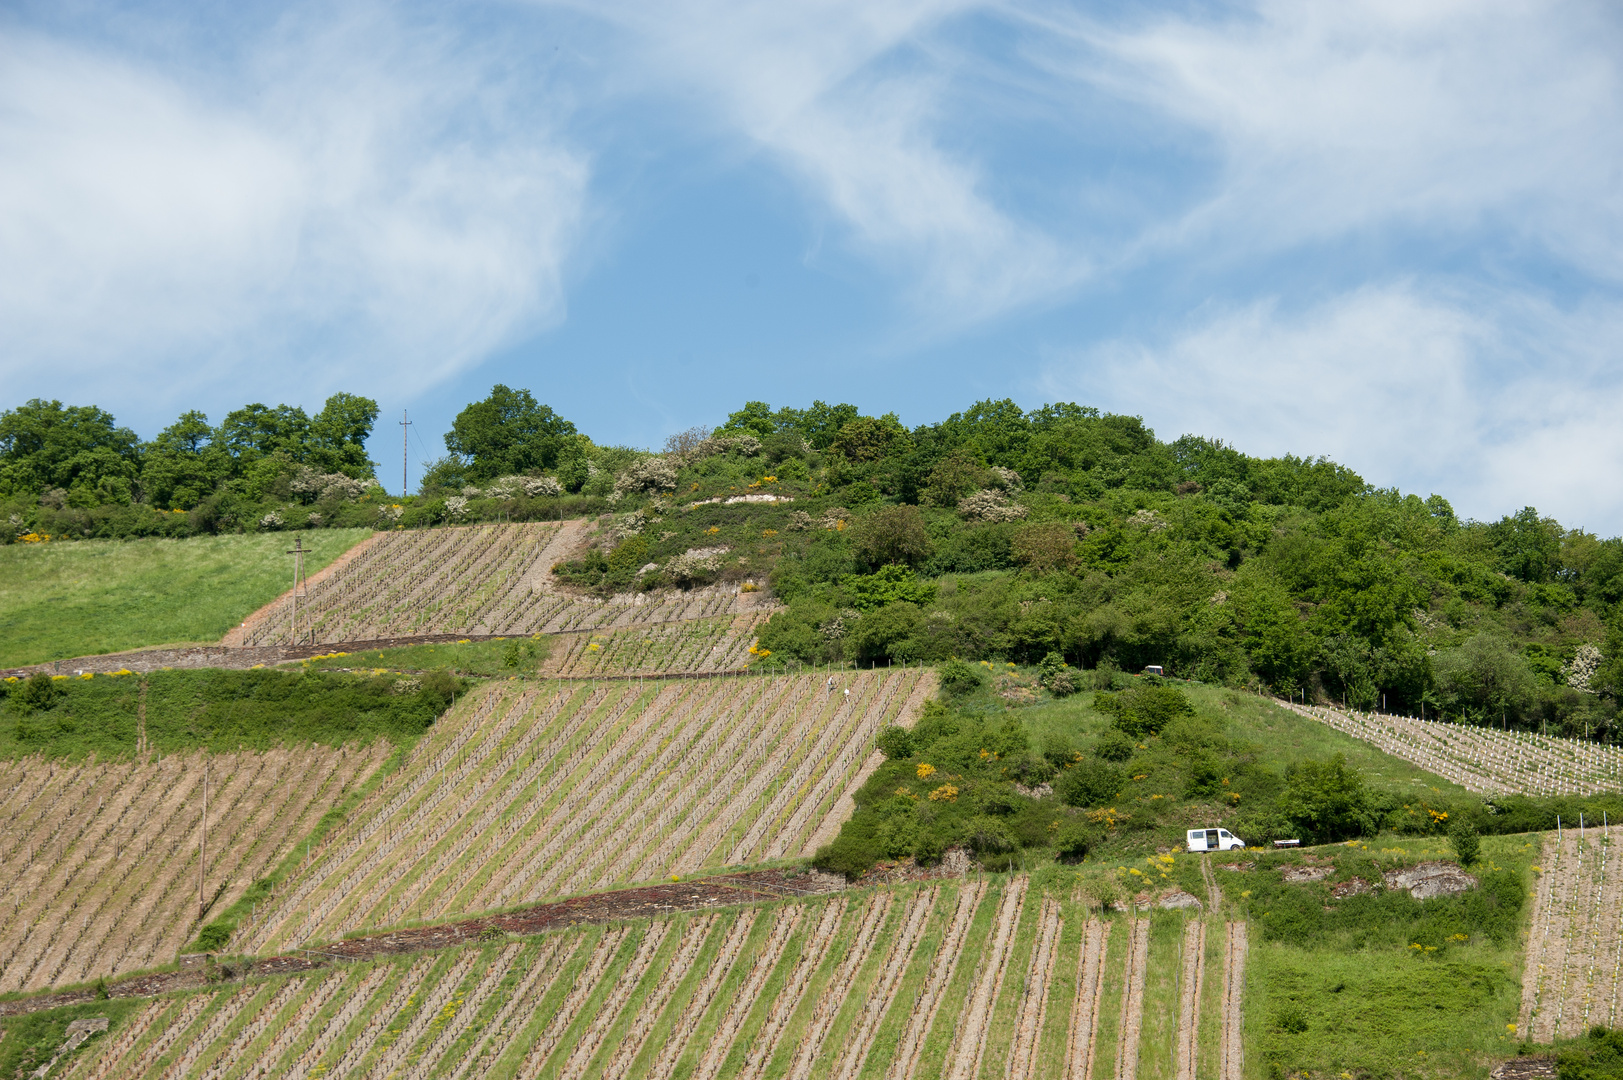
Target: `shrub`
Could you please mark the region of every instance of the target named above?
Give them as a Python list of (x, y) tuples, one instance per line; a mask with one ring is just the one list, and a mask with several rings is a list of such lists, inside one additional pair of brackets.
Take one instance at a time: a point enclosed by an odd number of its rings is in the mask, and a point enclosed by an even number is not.
[(966, 520), (990, 523), (1004, 523), (1024, 518), (1028, 512), (1025, 507), (1010, 503), (1003, 491), (992, 489), (976, 491), (958, 502), (957, 509)]
[(913, 732), (909, 729), (893, 724), (885, 727), (876, 738), (876, 746), (885, 757), (891, 760), (911, 758), (917, 749), (917, 741)]
[(994, 817), (981, 815), (970, 820), (966, 834), (966, 838), (972, 850), (979, 855), (1008, 853), (1014, 851), (1017, 846), (1013, 837), (1005, 825)]
[(1060, 776), (1056, 784), (1056, 790), (1063, 801), (1072, 806), (1085, 807), (1095, 807), (1103, 805), (1114, 799), (1124, 783), (1124, 774), (1115, 764), (1096, 758), (1090, 758), (1074, 765)]
[(1461, 864), (1468, 867), (1476, 862), (1480, 854), (1481, 841), (1477, 829), (1467, 820), (1459, 819), (1450, 830), (1450, 842)]
[(1014, 559), (1028, 569), (1040, 573), (1073, 569), (1080, 564), (1075, 552), (1077, 542), (1077, 534), (1069, 522), (1052, 521), (1025, 525), (1018, 530), (1013, 538), (1012, 549)]
[(836, 838), (817, 852), (812, 861), (818, 869), (852, 878), (858, 877), (872, 867), (884, 855), (874, 829), (870, 822), (854, 819), (845, 825)]
[(1127, 761), (1133, 756), (1136, 746), (1133, 740), (1119, 730), (1109, 730), (1099, 739), (1094, 748), (1095, 755), (1104, 760), (1119, 763)]
[(1062, 768), (1073, 763), (1077, 758), (1077, 752), (1070, 738), (1062, 733), (1051, 733), (1044, 738), (1042, 746), (1042, 757), (1055, 768)]
[(667, 457), (651, 456), (633, 462), (615, 479), (614, 490), (621, 493), (639, 492), (652, 494), (674, 490), (677, 484), (678, 466)]
[(1061, 862), (1074, 863), (1083, 861), (1098, 839), (1097, 832), (1085, 825), (1073, 822), (1063, 826), (1056, 832), (1054, 845), (1057, 856)]
[(962, 697), (975, 691), (983, 685), (983, 678), (977, 667), (955, 657), (942, 665), (938, 673), (942, 689), (952, 696)]
[(931, 551), (931, 542), (922, 515), (916, 506), (900, 505), (883, 508), (861, 519), (855, 529), (857, 554), (870, 565), (881, 566), (896, 564), (915, 566), (927, 561)]
[(1304, 761), (1287, 771), (1285, 790), (1280, 798), (1280, 812), (1298, 831), (1302, 839), (1314, 843), (1328, 843), (1375, 832), (1370, 795), (1361, 774), (1347, 765), (1344, 754), (1337, 754), (1327, 762)]
[(1193, 707), (1183, 693), (1174, 687), (1141, 683), (1118, 693), (1099, 693), (1095, 699), (1095, 708), (1113, 718), (1114, 726), (1129, 736), (1140, 738), (1157, 734), (1171, 721), (1194, 713)]
[(1559, 1080), (1616, 1080), (1623, 1077), (1623, 1029), (1610, 1030), (1598, 1025), (1590, 1028), (1584, 1039), (1562, 1051), (1557, 1060)]

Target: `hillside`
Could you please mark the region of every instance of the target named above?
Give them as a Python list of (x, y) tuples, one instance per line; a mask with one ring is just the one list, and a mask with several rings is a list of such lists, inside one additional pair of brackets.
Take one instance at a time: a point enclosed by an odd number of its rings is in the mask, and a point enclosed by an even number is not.
[[(1, 991), (0, 1072), (37, 1069), (82, 1017), (108, 1020), (48, 1076), (1051, 1077), (1181, 1080), (1306, 1076), (1480, 1078), (1529, 1040), (1564, 1045), (1618, 1016), (1620, 885), (1608, 831), (1623, 802), (1612, 732), (1607, 544), (1537, 522), (1483, 526), (1361, 484), (1327, 463), (1249, 460), (1208, 443), (1161, 444), (1120, 417), (990, 410), (908, 433), (884, 418), (819, 419), (747, 408), (724, 429), (653, 456), (577, 443), (588, 469), (562, 461), (520, 483), (470, 475), (401, 505), (393, 523), (311, 585), (296, 624), (280, 588), (234, 620), (217, 668), (0, 682), (0, 744), (17, 835), (0, 854)], [(164, 540), (176, 575), (214, 603), (200, 569), (231, 543), (285, 560), (286, 534)], [(1521, 525), (1557, 542), (1544, 571), (1504, 569)], [(1185, 830), (1223, 825), (1250, 842), (1239, 852), (1185, 854)], [(89, 551), (112, 545), (60, 539), (8, 547), (17, 559)], [(216, 571), (243, 595), (257, 564), (247, 556)], [(310, 636), (324, 644), (275, 669), (282, 647)], [(603, 499), (594, 517), (564, 516), (569, 500)], [(201, 774), (209, 776), (208, 845), (202, 844)], [(1247, 500), (1212, 469), (1246, 476)], [(92, 642), (85, 620), (57, 640)], [(1128, 674), (1153, 661), (1180, 677)], [(349, 534), (311, 527), (310, 544)]]
[[(250, 614), (291, 588), (294, 559), (282, 553), (292, 546), (292, 539), (269, 532), (161, 540), (54, 542), (0, 545), (0, 609), (7, 613), (7, 631), (0, 643), (0, 669), (72, 657), (185, 642), (216, 642)], [(306, 573), (315, 574), (372, 532), (368, 529), (323, 530), (304, 537)]]

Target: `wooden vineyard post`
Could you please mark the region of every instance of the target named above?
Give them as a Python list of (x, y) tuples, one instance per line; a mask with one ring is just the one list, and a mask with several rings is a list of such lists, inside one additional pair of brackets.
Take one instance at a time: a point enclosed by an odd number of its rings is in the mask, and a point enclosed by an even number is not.
[(207, 802), (208, 796), (208, 762), (205, 757), (204, 769), (202, 805), (202, 824), (200, 838), (199, 865), (199, 915), (198, 919), (200, 926), (206, 913), (205, 904), (205, 876), (204, 871), (206, 855)]
[[(307, 551), (302, 546), (302, 537), (296, 537), (295, 548), (284, 553), (295, 556), (293, 589), (291, 596), (291, 621), (290, 644), (300, 644), (300, 634), (298, 616), (299, 609), (298, 602), (301, 595), (304, 581), (304, 555)], [(312, 639), (314, 633), (312, 624)]]

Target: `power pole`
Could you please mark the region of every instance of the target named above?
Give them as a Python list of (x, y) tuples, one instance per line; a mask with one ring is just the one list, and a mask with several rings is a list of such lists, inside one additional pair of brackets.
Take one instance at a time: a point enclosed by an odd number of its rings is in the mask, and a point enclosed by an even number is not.
[(302, 638), (299, 621), (299, 598), (305, 595), (305, 579), (303, 558), (307, 550), (302, 548), (302, 537), (297, 537), (294, 549), (284, 552), (295, 557), (292, 599), (292, 643), (299, 644)]
[(399, 423), (402, 427), (403, 437), (402, 486), (402, 499), (409, 491), (408, 482), (408, 465), (409, 455), (408, 451), (409, 441), (409, 426), (413, 423), (409, 420), (407, 410), (403, 410), (403, 420)]

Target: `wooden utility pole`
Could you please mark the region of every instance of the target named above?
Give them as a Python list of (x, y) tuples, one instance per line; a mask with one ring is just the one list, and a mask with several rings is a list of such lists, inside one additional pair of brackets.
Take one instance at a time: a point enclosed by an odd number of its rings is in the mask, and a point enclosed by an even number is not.
[(291, 637), (294, 644), (300, 643), (302, 639), (299, 621), (299, 598), (305, 595), (304, 555), (308, 552), (302, 546), (302, 537), (296, 537), (295, 548), (284, 553), (295, 556), (292, 598), (292, 626)]
[(402, 427), (403, 437), (402, 484), (402, 499), (408, 492), (409, 429), (411, 423), (407, 410), (403, 410), (403, 420), (399, 423)]
[(207, 820), (208, 778), (208, 763), (205, 757), (202, 805), (202, 828), (200, 838), (199, 869), (199, 924), (201, 924), (206, 912), (205, 887), (206, 836)]

